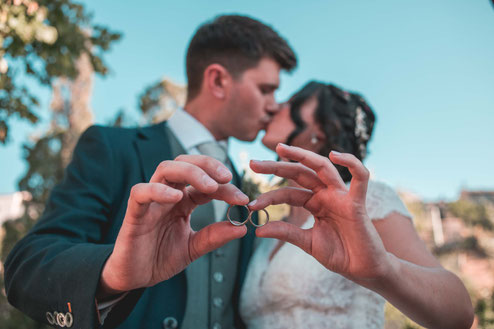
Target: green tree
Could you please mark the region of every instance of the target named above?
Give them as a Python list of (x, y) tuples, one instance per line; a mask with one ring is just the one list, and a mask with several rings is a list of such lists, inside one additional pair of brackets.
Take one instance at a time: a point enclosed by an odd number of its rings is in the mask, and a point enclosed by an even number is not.
[(479, 328), (490, 328), (494, 327), (494, 291), (489, 298), (480, 298), (476, 301), (474, 310), (478, 320)]
[(173, 82), (169, 79), (165, 78), (162, 81), (156, 82), (146, 87), (139, 96), (138, 105), (143, 117), (145, 123), (150, 123), (159, 122), (168, 119), (178, 107), (184, 106), (186, 95), (186, 86), (180, 85)]
[(485, 205), (467, 200), (459, 200), (448, 204), (447, 207), (448, 211), (455, 216), (463, 219), (468, 225), (475, 226), (480, 226), (487, 230), (494, 230), (494, 225), (490, 219)]
[(120, 39), (120, 34), (111, 31), (106, 27), (93, 23), (91, 15), (86, 12), (83, 5), (75, 3), (71, 0), (8, 0), (0, 2), (0, 143), (4, 144), (8, 141), (9, 133), (9, 124), (13, 117), (17, 117), (35, 124), (38, 120), (36, 109), (39, 104), (38, 97), (31, 92), (21, 80), (25, 81), (30, 80), (49, 88), (55, 78), (64, 77), (71, 79), (75, 78), (78, 73), (76, 62), (82, 54), (86, 54), (95, 72), (104, 76), (108, 71), (102, 56), (109, 48), (114, 41)]
[[(7, 255), (14, 245), (34, 224), (43, 210), (51, 190), (62, 178), (64, 169), (70, 159), (73, 148), (81, 132), (92, 123), (92, 113), (89, 104), (93, 72), (104, 76), (108, 70), (102, 59), (103, 55), (114, 41), (119, 39), (120, 35), (109, 30), (105, 27), (91, 23), (91, 16), (85, 12), (84, 7), (69, 0), (8, 0), (0, 5), (0, 143), (7, 143), (9, 120), (16, 116), (34, 123), (39, 119), (35, 109), (38, 105), (38, 100), (20, 81), (30, 79), (53, 90), (53, 98), (51, 106), (52, 114), (51, 124), (46, 131), (24, 145), (24, 156), (28, 164), (28, 170), (19, 182), (19, 189), (31, 193), (31, 199), (25, 203), (25, 213), (21, 218), (5, 222), (2, 228), (3, 233), (0, 269), (0, 283), (2, 290), (0, 297), (0, 328), (25, 329), (48, 328), (43, 325), (35, 322), (10, 306), (7, 302), (3, 279), (3, 263)], [(124, 117), (119, 113), (115, 123), (120, 124)]]

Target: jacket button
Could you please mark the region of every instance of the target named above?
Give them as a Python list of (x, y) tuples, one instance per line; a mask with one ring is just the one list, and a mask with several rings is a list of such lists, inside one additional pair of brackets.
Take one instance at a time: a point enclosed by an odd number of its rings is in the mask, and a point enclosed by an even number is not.
[(178, 321), (173, 317), (168, 317), (164, 319), (162, 323), (163, 329), (174, 329), (178, 328)]

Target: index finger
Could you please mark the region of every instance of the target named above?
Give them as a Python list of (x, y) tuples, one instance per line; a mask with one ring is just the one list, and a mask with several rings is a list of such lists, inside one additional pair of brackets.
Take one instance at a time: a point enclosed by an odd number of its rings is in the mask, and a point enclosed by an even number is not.
[(291, 146), (281, 143), (279, 143), (276, 148), (276, 152), (282, 157), (299, 162), (315, 171), (321, 181), (327, 185), (334, 185), (342, 188), (346, 187), (337, 170), (328, 158), (307, 150), (297, 147)]
[(272, 161), (265, 161), (251, 160), (250, 165), (251, 169), (256, 173), (269, 174), (273, 174), (277, 176), (293, 180), (303, 187), (308, 189), (315, 190), (326, 187), (324, 185), (318, 177), (315, 171), (299, 163)]
[(264, 193), (258, 196), (256, 200), (253, 201), (248, 204), (249, 209), (254, 210), (254, 211), (266, 208), (267, 206), (281, 204), (286, 204), (297, 207), (304, 207), (309, 199), (313, 196), (313, 192), (310, 190), (301, 188), (293, 187), (282, 187), (282, 188)]
[(312, 254), (312, 229), (303, 229), (293, 224), (281, 221), (276, 221), (274, 222), (270, 222), (265, 225), (261, 227), (256, 229), (256, 236), (263, 238), (273, 238), (281, 240), (295, 245), (303, 250), (308, 254)]
[(183, 154), (176, 157), (175, 160), (176, 161), (186, 162), (194, 165), (200, 168), (206, 172), (209, 176), (215, 180), (220, 184), (225, 184), (231, 181), (233, 176), (229, 169), (220, 161), (209, 156), (203, 155), (195, 155)]

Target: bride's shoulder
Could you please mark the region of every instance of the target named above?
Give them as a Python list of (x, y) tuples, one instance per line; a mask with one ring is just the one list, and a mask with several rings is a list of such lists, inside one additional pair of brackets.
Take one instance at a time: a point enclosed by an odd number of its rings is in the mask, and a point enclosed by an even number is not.
[(385, 193), (397, 195), (397, 193), (391, 186), (386, 183), (382, 181), (376, 180), (369, 180), (368, 185), (368, 194), (380, 194), (384, 192)]
[(412, 218), (405, 205), (396, 190), (384, 182), (375, 180), (370, 180), (368, 185), (366, 202), (368, 213), (372, 219), (378, 219), (383, 218), (392, 212), (397, 212), (407, 217)]

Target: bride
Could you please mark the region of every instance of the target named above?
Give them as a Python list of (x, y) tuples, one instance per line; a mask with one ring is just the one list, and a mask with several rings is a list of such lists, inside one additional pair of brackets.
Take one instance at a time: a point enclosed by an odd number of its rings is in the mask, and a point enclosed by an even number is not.
[(256, 231), (257, 236), (270, 239), (262, 239), (252, 258), (241, 295), (240, 310), (243, 319), (249, 329), (264, 328), (383, 328), (385, 299), (422, 326), (433, 328), (470, 328), (473, 318), (471, 301), (463, 284), (454, 274), (444, 269), (428, 250), (415, 231), (412, 217), (395, 192), (385, 184), (368, 180), (369, 173), (362, 164), (374, 126), (374, 114), (363, 98), (357, 94), (346, 92), (332, 85), (310, 82), (292, 97), (274, 118), (267, 130), (262, 143), (276, 151), (283, 161), (251, 161), (251, 168), (257, 173), (272, 174), (288, 179), (290, 185), (264, 194), (248, 205), (253, 210), (262, 209), (271, 204), (287, 203), (291, 205), (289, 215), (281, 221), (271, 222)]

